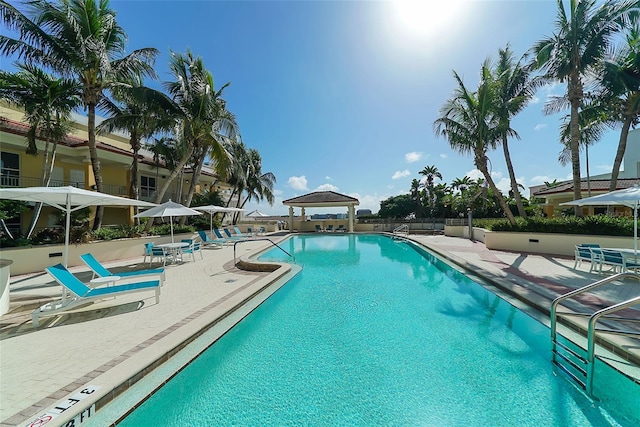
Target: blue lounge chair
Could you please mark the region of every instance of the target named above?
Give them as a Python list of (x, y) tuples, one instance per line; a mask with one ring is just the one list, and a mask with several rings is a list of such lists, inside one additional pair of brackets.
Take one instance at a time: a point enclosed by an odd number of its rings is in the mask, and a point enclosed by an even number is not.
[(105, 267), (90, 253), (87, 253), (80, 256), (81, 260), (93, 271), (93, 278), (97, 277), (104, 277), (117, 276), (121, 278), (126, 278), (139, 277), (151, 275), (160, 275), (161, 284), (165, 279), (165, 272), (163, 268), (155, 269), (128, 271), (113, 273)]
[(226, 244), (231, 244), (239, 240), (238, 238), (232, 238), (223, 236), (220, 230), (214, 228), (213, 230), (218, 239), (218, 240), (222, 241)]
[(345, 232), (346, 230), (346, 229), (343, 224), (339, 224), (336, 230), (336, 231)]
[(200, 238), (202, 242), (202, 245), (206, 247), (212, 245), (221, 246), (226, 242), (219, 239), (211, 239), (207, 233), (203, 230), (199, 230), (198, 233)]
[(232, 234), (227, 228), (223, 228), (223, 232), (224, 232), (227, 238), (237, 240), (244, 240), (248, 237), (242, 236), (240, 236)]
[(235, 225), (234, 230), (235, 234), (234, 235), (238, 237), (250, 238), (254, 236), (253, 235), (252, 233), (246, 234), (242, 233), (238, 227), (236, 226)]
[(333, 226), (333, 224), (328, 224), (325, 231), (329, 232), (333, 232), (334, 231)]
[(38, 327), (40, 317), (53, 315), (79, 307), (93, 302), (100, 299), (141, 291), (150, 290), (154, 290), (156, 303), (159, 304), (160, 288), (160, 281), (156, 280), (118, 285), (99, 288), (91, 288), (82, 282), (61, 264), (58, 264), (45, 269), (62, 287), (70, 292), (70, 296), (61, 300), (50, 302), (36, 309), (32, 314), (32, 322), (34, 327)]

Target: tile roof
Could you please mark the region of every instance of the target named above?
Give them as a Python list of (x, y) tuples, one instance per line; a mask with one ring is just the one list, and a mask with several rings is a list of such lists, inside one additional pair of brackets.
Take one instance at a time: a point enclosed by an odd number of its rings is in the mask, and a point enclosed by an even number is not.
[[(556, 186), (549, 188), (544, 188), (534, 193), (533, 196), (542, 196), (565, 193), (573, 193), (573, 181), (565, 181)], [(591, 191), (609, 192), (610, 179), (592, 179), (590, 182)], [(634, 185), (640, 185), (640, 178), (633, 178), (629, 179), (618, 179), (616, 183), (616, 190), (628, 188)], [(588, 184), (586, 180), (581, 180), (581, 191), (588, 191)]]
[(318, 204), (319, 203), (324, 204), (339, 203), (343, 204), (348, 203), (359, 204), (359, 200), (355, 198), (331, 191), (319, 191), (296, 197), (283, 201), (283, 204), (288, 205)]

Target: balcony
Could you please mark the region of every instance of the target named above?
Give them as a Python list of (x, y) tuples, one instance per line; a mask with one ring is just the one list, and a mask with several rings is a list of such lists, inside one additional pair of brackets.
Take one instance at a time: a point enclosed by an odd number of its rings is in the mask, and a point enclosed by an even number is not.
[[(42, 186), (42, 179), (39, 177), (31, 177), (9, 174), (3, 174), (0, 178), (0, 186), (3, 188), (20, 188)], [(120, 196), (123, 197), (127, 197), (127, 187), (118, 185), (107, 184), (103, 184), (103, 192), (107, 194)], [(71, 186), (79, 188), (85, 188), (85, 183), (56, 180), (51, 179), (49, 187), (54, 187)]]

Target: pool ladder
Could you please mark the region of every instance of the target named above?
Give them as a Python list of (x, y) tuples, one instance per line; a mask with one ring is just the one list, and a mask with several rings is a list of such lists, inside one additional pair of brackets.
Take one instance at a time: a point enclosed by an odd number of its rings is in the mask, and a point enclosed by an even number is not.
[[(640, 296), (635, 297), (599, 310), (593, 313), (569, 311), (558, 312), (558, 307), (563, 301), (619, 280), (631, 278), (640, 281), (640, 275), (628, 272), (616, 274), (565, 294), (558, 297), (552, 302), (550, 314), (550, 321), (552, 352), (552, 363), (573, 380), (591, 397), (593, 397), (593, 383), (595, 359), (595, 347), (596, 333), (640, 338), (640, 330), (636, 329), (635, 331), (620, 328), (624, 322), (640, 322), (639, 317), (628, 318), (617, 316), (607, 318), (619, 322), (616, 329), (600, 328), (595, 327), (599, 321), (607, 316), (624, 309), (640, 304)], [(565, 344), (558, 340), (557, 326), (559, 317), (569, 317), (588, 318), (586, 349), (576, 343), (569, 341)]]
[(409, 227), (407, 224), (403, 224), (393, 229), (393, 233), (394, 239), (397, 237), (402, 236), (403, 233), (405, 237), (409, 235)]
[(276, 243), (271, 240), (272, 239), (266, 238), (251, 238), (253, 239), (241, 240), (235, 241), (233, 250), (234, 254), (234, 266), (237, 265), (236, 254), (236, 245), (245, 242), (262, 241), (266, 241), (270, 242), (272, 246), (276, 247), (286, 254), (287, 255), (292, 258), (293, 262), (295, 262), (295, 257), (288, 252)]

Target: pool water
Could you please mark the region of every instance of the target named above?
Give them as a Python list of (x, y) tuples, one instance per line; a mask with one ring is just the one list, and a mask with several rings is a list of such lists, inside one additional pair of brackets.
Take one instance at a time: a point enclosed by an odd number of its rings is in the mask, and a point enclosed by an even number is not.
[[(531, 426), (639, 426), (637, 407), (640, 386), (618, 375), (610, 378), (632, 404), (615, 406), (605, 400), (594, 402), (564, 377), (556, 375), (550, 361), (549, 329), (417, 246), (378, 235), (297, 235), (281, 244), (304, 269), (133, 412), (120, 425), (126, 426), (311, 425)], [(283, 261), (289, 258), (275, 247), (259, 259)], [(604, 376), (613, 374), (600, 367), (596, 379), (612, 384)]]

